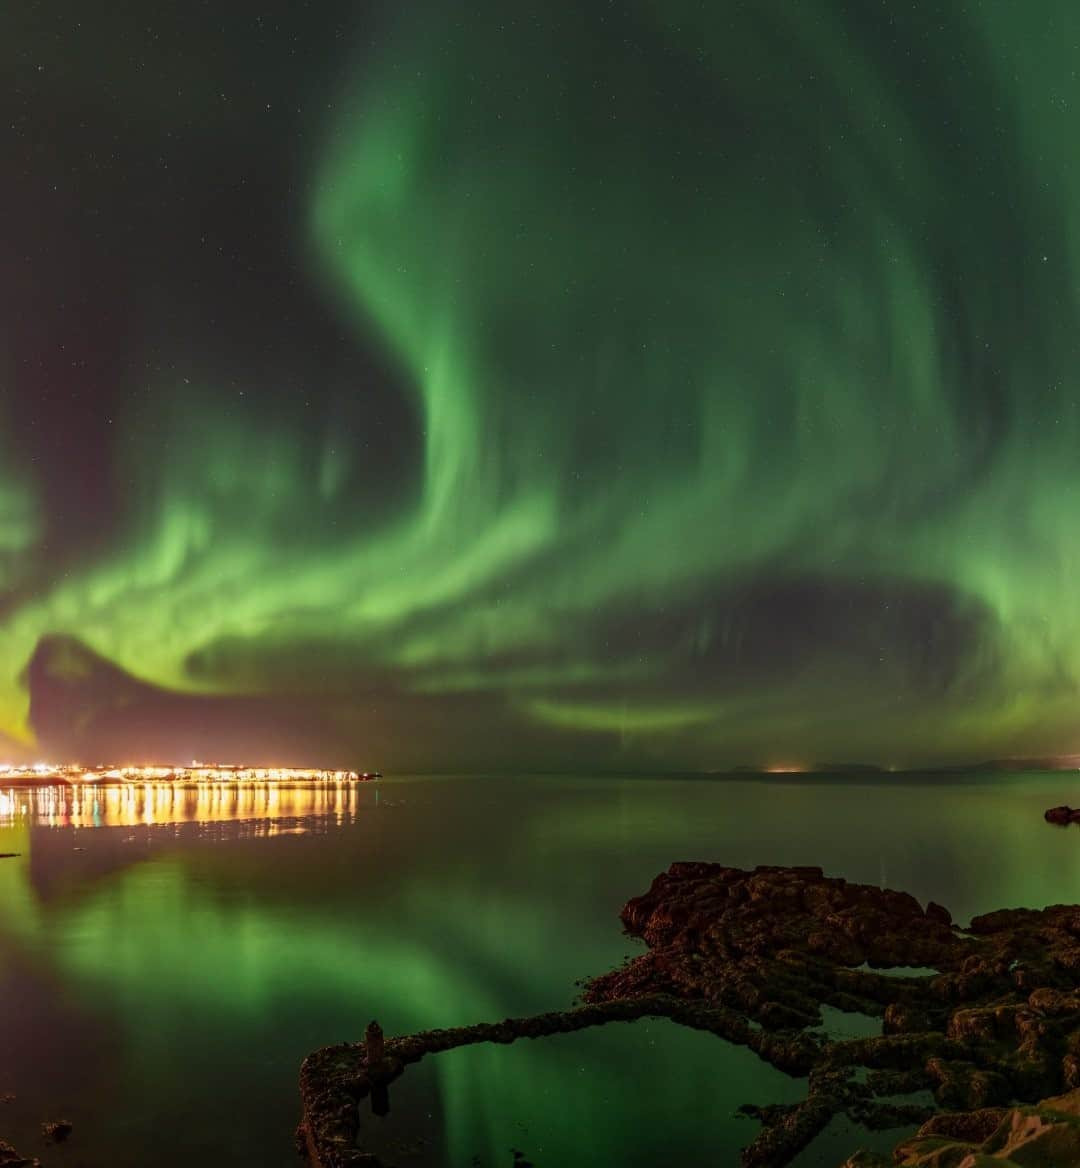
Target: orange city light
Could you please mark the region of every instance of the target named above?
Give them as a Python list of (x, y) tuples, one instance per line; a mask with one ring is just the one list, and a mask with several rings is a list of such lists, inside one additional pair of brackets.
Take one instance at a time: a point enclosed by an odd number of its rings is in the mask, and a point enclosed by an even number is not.
[(307, 782), (338, 783), (365, 781), (381, 777), (379, 772), (360, 772), (352, 770), (281, 767), (255, 767), (227, 764), (207, 764), (195, 761), (189, 767), (157, 764), (84, 767), (79, 765), (38, 763), (27, 766), (0, 763), (0, 782), (19, 782), (108, 783), (112, 782), (271, 783)]

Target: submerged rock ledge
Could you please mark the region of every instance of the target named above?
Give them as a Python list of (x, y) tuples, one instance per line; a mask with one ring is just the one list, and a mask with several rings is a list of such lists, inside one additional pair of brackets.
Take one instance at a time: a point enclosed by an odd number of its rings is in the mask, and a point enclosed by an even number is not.
[[(316, 1168), (379, 1168), (378, 1158), (362, 1149), (359, 1101), (385, 1086), (424, 1055), (483, 1041), (508, 1042), (648, 1016), (664, 1016), (748, 1047), (777, 1068), (809, 1079), (806, 1099), (798, 1105), (744, 1107), (763, 1127), (741, 1156), (746, 1168), (782, 1168), (838, 1114), (873, 1128), (906, 1127), (931, 1119), (919, 1136), (900, 1145), (897, 1155), (922, 1157), (917, 1141), (996, 1142), (995, 1161), (1004, 1165), (1007, 1146), (988, 1125), (1054, 1128), (1043, 1144), (1043, 1163), (1077, 1164), (1077, 1158), (1046, 1159), (1073, 1128), (1059, 1116), (1074, 1105), (1058, 1099), (1050, 1120), (1008, 1107), (1036, 1103), (1076, 1090), (1080, 1105), (1080, 906), (1003, 910), (978, 917), (962, 932), (941, 905), (921, 906), (911, 895), (823, 876), (822, 869), (763, 867), (750, 871), (703, 863), (676, 863), (621, 910), (626, 930), (647, 942), (646, 953), (587, 984), (584, 1006), (560, 1012), (385, 1040), (383, 1052), (359, 1042), (326, 1048), (307, 1057), (301, 1069), (301, 1146)], [(882, 1017), (882, 1036), (839, 1041), (810, 1030), (822, 1023), (821, 1006)], [(933, 969), (933, 975), (899, 977), (875, 971), (889, 967)], [(925, 1091), (934, 1104), (914, 1105), (893, 1098)], [(903, 1164), (955, 1163), (909, 1157)], [(972, 1113), (929, 1119), (935, 1111)], [(879, 1162), (864, 1156), (849, 1165)]]

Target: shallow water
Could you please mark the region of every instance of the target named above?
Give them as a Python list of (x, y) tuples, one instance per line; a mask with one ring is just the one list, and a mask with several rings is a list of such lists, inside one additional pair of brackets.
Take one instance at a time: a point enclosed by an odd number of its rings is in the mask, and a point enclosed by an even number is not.
[[(356, 787), (290, 790), (136, 788), (89, 791), (79, 799), (60, 789), (0, 791), (0, 851), (22, 854), (0, 862), (0, 1096), (14, 1091), (15, 1102), (0, 1104), (0, 1135), (52, 1165), (174, 1166), (193, 1162), (293, 1166), (299, 1060), (321, 1044), (359, 1037), (372, 1016), (390, 1034), (560, 1008), (575, 998), (575, 979), (610, 968), (638, 946), (620, 934), (617, 909), (674, 859), (713, 859), (736, 865), (819, 864), (831, 874), (902, 889), (949, 906), (958, 922), (995, 907), (1080, 901), (1080, 831), (1044, 825), (1045, 807), (1080, 800), (1076, 774), (1053, 775), (759, 781), (581, 778), (401, 778)], [(656, 1163), (657, 1148), (700, 1148), (706, 1162), (733, 1163), (755, 1124), (731, 1118), (738, 1104), (798, 1098), (804, 1086), (716, 1039), (653, 1021), (438, 1056), (409, 1071), (391, 1090), (391, 1119), (404, 1156), (423, 1139), (421, 1165), (511, 1165), (515, 1148), (540, 1168)], [(839, 1123), (803, 1157), (805, 1164), (836, 1164), (855, 1141), (887, 1147), (898, 1135), (866, 1137)], [(69, 1145), (43, 1150), (38, 1125), (62, 1115), (76, 1125)]]

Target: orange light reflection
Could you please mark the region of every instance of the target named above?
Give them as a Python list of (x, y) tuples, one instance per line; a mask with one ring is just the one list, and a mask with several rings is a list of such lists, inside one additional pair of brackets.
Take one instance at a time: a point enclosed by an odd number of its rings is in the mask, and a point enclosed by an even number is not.
[[(37, 824), (55, 827), (155, 827), (175, 824), (298, 819), (311, 816), (327, 817), (341, 821), (357, 812), (358, 788), (350, 783), (288, 786), (279, 783), (249, 784), (150, 782), (146, 783), (79, 784), (0, 789), (0, 826), (28, 817)], [(273, 823), (268, 834), (277, 834)]]

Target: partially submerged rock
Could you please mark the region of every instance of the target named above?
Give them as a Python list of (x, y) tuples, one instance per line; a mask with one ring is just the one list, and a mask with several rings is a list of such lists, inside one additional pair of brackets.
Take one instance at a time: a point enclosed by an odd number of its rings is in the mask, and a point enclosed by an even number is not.
[[(910, 895), (828, 878), (817, 868), (759, 868), (751, 872), (710, 864), (682, 863), (656, 878), (649, 892), (628, 902), (621, 915), (628, 931), (643, 938), (650, 949), (629, 964), (590, 983), (585, 998), (597, 1002), (659, 992), (702, 1000), (740, 1013), (769, 1031), (787, 1033), (819, 1024), (822, 1005), (883, 1017), (882, 1037), (820, 1042), (805, 1102), (781, 1113), (763, 1114), (764, 1128), (743, 1155), (745, 1165), (786, 1165), (836, 1114), (878, 1118), (879, 1100), (895, 1091), (892, 1080), (875, 1078), (873, 1072), (902, 1073), (907, 1090), (929, 1089), (940, 1108), (971, 1110), (998, 1107), (1015, 1100), (1032, 1103), (1080, 1085), (1080, 907), (1001, 911), (975, 918), (966, 934), (957, 929), (942, 906), (923, 908)], [(885, 976), (873, 970), (892, 966), (933, 968), (938, 974), (920, 977)], [(865, 1084), (855, 1080), (856, 1068), (870, 1068)], [(910, 1123), (915, 1112), (898, 1113)]]
[(40, 1168), (39, 1160), (22, 1156), (9, 1144), (0, 1139), (0, 1168)]
[(635, 1021), (644, 1017), (666, 1017), (691, 1028), (708, 1031), (766, 1055), (770, 1061), (799, 1075), (812, 1065), (817, 1052), (817, 1040), (802, 1035), (776, 1035), (750, 1027), (745, 1018), (723, 1008), (663, 995), (644, 995), (631, 999), (623, 999), (520, 1018), (456, 1028), (431, 1030), (396, 1038), (384, 1038), (376, 1023), (369, 1025), (368, 1035), (378, 1035), (372, 1049), (364, 1042), (326, 1047), (308, 1056), (301, 1065), (300, 1085), (303, 1113), (297, 1132), (297, 1146), (316, 1168), (381, 1168), (382, 1162), (363, 1147), (359, 1104), (401, 1076), (407, 1066), (429, 1055), (480, 1042), (510, 1043), (520, 1038), (539, 1038), (610, 1023)]
[[(1015, 1103), (1030, 1104), (1080, 1088), (1080, 906), (1003, 910), (975, 918), (966, 932), (956, 929), (946, 908), (932, 903), (925, 910), (908, 894), (825, 877), (819, 868), (763, 868), (747, 871), (715, 864), (681, 863), (657, 877), (647, 893), (628, 902), (621, 913), (627, 931), (644, 939), (649, 950), (629, 963), (588, 983), (580, 1009), (383, 1040), (377, 1027), (369, 1028), (372, 1059), (362, 1043), (326, 1048), (308, 1057), (301, 1068), (301, 1145), (317, 1168), (378, 1168), (378, 1159), (362, 1149), (358, 1103), (425, 1055), (473, 1042), (506, 1042), (658, 1014), (748, 1047), (781, 1071), (809, 1078), (806, 1100), (792, 1106), (745, 1106), (763, 1127), (741, 1157), (746, 1168), (783, 1168), (838, 1114), (875, 1129), (923, 1124), (937, 1109), (966, 1113), (948, 1128), (923, 1126), (917, 1139), (980, 1146), (994, 1140), (1009, 1115), (1022, 1113), (1025, 1132), (1035, 1121)], [(883, 1033), (876, 1037), (835, 1040), (820, 1032), (823, 1006), (882, 1018)], [(1059, 1141), (1071, 1140), (1071, 1123), (1043, 1117), (1037, 1121), (1059, 1133), (1042, 1137), (1039, 1163), (1076, 1165), (1080, 1159), (1047, 1159)], [(887, 976), (878, 969), (922, 967), (937, 971), (926, 976)], [(910, 1164), (950, 1168), (962, 1161), (939, 1156)], [(907, 1141), (903, 1154), (930, 1155), (932, 1148)], [(927, 1103), (896, 1098), (922, 1092)], [(874, 1164), (866, 1155), (848, 1164)]]
[(41, 1125), (42, 1133), (49, 1142), (58, 1143), (65, 1141), (74, 1129), (72, 1123), (65, 1119), (46, 1121)]
[(925, 1124), (915, 1136), (901, 1142), (889, 1160), (860, 1152), (848, 1160), (843, 1168), (981, 1168), (1031, 1168), (1035, 1166), (1080, 1165), (1080, 1094), (1079, 1090), (1034, 1105), (937, 1116)]

